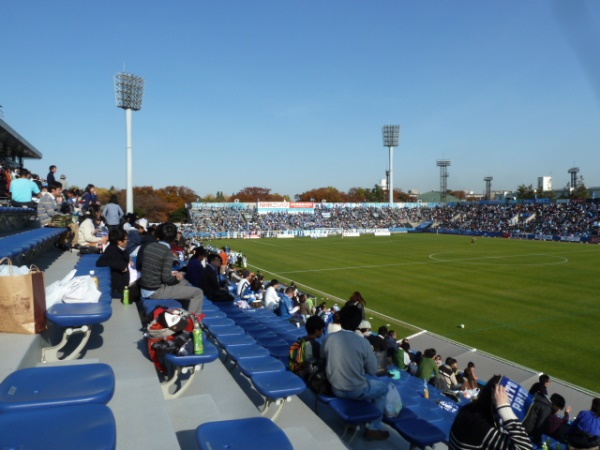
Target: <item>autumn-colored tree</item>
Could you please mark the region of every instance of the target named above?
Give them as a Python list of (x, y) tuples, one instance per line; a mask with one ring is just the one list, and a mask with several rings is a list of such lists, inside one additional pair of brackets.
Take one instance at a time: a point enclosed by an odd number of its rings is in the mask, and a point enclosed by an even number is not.
[(400, 189), (394, 189), (394, 193), (393, 197), (395, 202), (412, 202), (414, 201), (414, 197), (413, 197), (407, 193), (406, 193)]
[(324, 201), (329, 202), (347, 202), (347, 195), (333, 187), (329, 186), (330, 187), (324, 187), (307, 191), (301, 194), (296, 194), (295, 198), (298, 201), (311, 201), (320, 202)]
[(450, 190), (452, 191), (448, 191), (448, 195), (449, 194), (460, 199), (461, 200), (466, 200), (467, 196), (467, 193), (464, 191)]
[(272, 201), (283, 201), (283, 196), (279, 194), (271, 194), (271, 189), (258, 187), (246, 187), (241, 190), (237, 193), (231, 195), (230, 199), (231, 201), (236, 199), (242, 202)]

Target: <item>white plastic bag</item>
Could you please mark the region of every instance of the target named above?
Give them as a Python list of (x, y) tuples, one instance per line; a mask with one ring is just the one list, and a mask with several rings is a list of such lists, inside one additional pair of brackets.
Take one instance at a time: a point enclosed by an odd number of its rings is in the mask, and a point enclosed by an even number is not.
[(101, 297), (101, 293), (97, 288), (95, 281), (90, 275), (74, 277), (68, 284), (66, 291), (63, 295), (62, 300), (65, 303), (97, 303)]
[(402, 403), (400, 395), (394, 383), (389, 382), (388, 387), (388, 391), (386, 397), (385, 409), (384, 412), (386, 417), (391, 418), (398, 416), (402, 408)]
[(46, 305), (47, 309), (53, 305), (61, 301), (68, 287), (69, 282), (75, 275), (77, 271), (73, 269), (61, 280), (56, 281), (52, 283), (46, 287)]

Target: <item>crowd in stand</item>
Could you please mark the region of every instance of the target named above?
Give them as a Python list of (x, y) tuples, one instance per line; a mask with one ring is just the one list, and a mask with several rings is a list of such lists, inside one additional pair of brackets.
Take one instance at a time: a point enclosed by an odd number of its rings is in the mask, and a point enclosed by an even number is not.
[(588, 236), (597, 233), (600, 220), (600, 203), (574, 203), (530, 203), (489, 205), (483, 204), (459, 204), (448, 206), (400, 208), (350, 207), (326, 208), (317, 203), (313, 213), (290, 214), (278, 212), (259, 214), (257, 209), (215, 208), (200, 210), (191, 210), (192, 225), (186, 227), (186, 233), (190, 236), (205, 234), (214, 235), (227, 232), (269, 235), (276, 232), (287, 232), (301, 230), (331, 229), (336, 230), (368, 229), (411, 228), (425, 222), (432, 222), (433, 229), (478, 233), (531, 233), (541, 235), (569, 235)]

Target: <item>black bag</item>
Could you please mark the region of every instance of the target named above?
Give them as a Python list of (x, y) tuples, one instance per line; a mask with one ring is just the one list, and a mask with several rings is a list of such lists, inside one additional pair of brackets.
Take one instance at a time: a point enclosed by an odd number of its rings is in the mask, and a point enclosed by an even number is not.
[(101, 252), (101, 250), (99, 248), (90, 246), (81, 246), (79, 250), (79, 254), (81, 255), (88, 254), (100, 254)]

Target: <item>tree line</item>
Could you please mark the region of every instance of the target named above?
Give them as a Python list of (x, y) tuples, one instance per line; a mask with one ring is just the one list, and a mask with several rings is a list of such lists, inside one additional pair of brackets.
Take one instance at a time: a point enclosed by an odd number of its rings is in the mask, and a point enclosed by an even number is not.
[[(296, 194), (293, 199), (289, 196), (271, 192), (271, 189), (262, 187), (246, 187), (228, 196), (221, 191), (201, 197), (191, 188), (183, 186), (169, 186), (157, 189), (151, 186), (139, 186), (133, 188), (135, 208), (135, 213), (140, 217), (144, 217), (153, 222), (162, 222), (166, 221), (183, 222), (187, 221), (187, 204), (194, 202), (232, 202), (236, 200), (240, 202), (275, 201), (303, 201), (343, 203), (348, 202), (360, 203), (365, 202), (387, 202), (389, 198), (388, 192), (383, 189), (378, 184), (371, 188), (354, 187), (345, 192), (331, 186), (312, 189), (300, 194)], [(554, 191), (536, 192), (532, 185), (519, 185), (515, 193), (517, 199), (549, 198), (554, 200), (558, 197)], [(106, 204), (112, 195), (116, 195), (119, 204), (123, 207), (126, 203), (126, 193), (124, 189), (111, 188), (98, 188), (97, 193), (100, 204)], [(580, 199), (589, 198), (589, 193), (582, 180), (574, 189), (570, 190), (566, 188), (561, 198)], [(400, 189), (394, 189), (393, 202), (417, 202), (417, 195), (406, 193)], [(471, 200), (464, 191), (448, 191), (448, 193), (466, 201)], [(77, 189), (77, 185), (70, 188)]]

